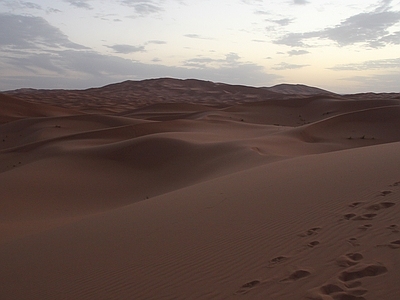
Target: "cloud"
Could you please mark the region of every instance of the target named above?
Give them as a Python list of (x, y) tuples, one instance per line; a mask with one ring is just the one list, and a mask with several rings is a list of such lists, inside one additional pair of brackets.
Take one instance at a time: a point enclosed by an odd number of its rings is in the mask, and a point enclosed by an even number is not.
[(167, 43), (166, 41), (158, 40), (151, 40), (146, 43), (147, 44), (156, 44), (160, 45), (163, 44), (167, 44)]
[(288, 50), (288, 54), (291, 56), (294, 56), (307, 54), (311, 52), (304, 50), (290, 50), (289, 52)]
[(312, 38), (327, 39), (335, 42), (340, 46), (346, 46), (356, 44), (362, 44), (370, 47), (377, 48), (382, 47), (386, 44), (391, 43), (396, 44), (400, 44), (400, 33), (390, 34), (389, 28), (400, 22), (400, 11), (388, 11), (383, 9), (388, 7), (389, 1), (381, 1), (384, 5), (375, 10), (370, 12), (357, 14), (346, 19), (339, 24), (333, 27), (329, 27), (319, 31), (315, 31), (300, 33), (290, 33), (275, 41), (276, 44), (282, 44), (290, 46), (298, 46), (307, 47), (307, 40)]
[(43, 10), (41, 9), (43, 8), (39, 5), (35, 3), (29, 2), (21, 2), (22, 5), (29, 9)]
[(256, 9), (255, 14), (262, 15), (271, 15), (271, 13), (266, 11), (261, 10), (257, 10)]
[(115, 21), (120, 19), (116, 18), (117, 16), (116, 14), (102, 13), (98, 13), (93, 17), (95, 18), (106, 21)]
[(211, 38), (202, 36), (197, 34), (185, 34), (184, 36), (188, 38), (196, 39), (200, 39), (211, 40)]
[(388, 44), (400, 44), (400, 31), (398, 31), (392, 34), (388, 35), (387, 35), (383, 37), (379, 40), (377, 41), (377, 45)]
[(274, 41), (275, 44), (281, 44), (293, 47), (308, 47), (310, 46), (303, 42), (305, 40), (312, 38), (318, 37), (321, 35), (317, 32), (308, 32), (304, 33), (291, 33), (287, 34), (279, 39)]
[(25, 55), (11, 56), (3, 55), (3, 63), (9, 63), (17, 69), (22, 69), (26, 72), (36, 75), (43, 73), (43, 72), (48, 73), (64, 75), (67, 73), (60, 64), (55, 64), (54, 61), (58, 59), (59, 55), (52, 53), (41, 53), (29, 54), (25, 53)]
[(262, 0), (241, 0), (241, 2), (249, 5), (254, 5), (256, 2), (261, 3), (264, 1)]
[(67, 36), (63, 34), (60, 30), (52, 26), (44, 19), (40, 17), (27, 16), (7, 14), (0, 14), (0, 27), (8, 29), (0, 31), (0, 50), (10, 49), (18, 50), (25, 49), (42, 49), (43, 47), (52, 48), (63, 48), (84, 49), (85, 47), (74, 43), (69, 40)]
[(45, 12), (50, 13), (59, 13), (62, 11), (54, 8), (49, 8), (45, 10), (47, 11)]
[(124, 54), (128, 54), (136, 52), (144, 52), (145, 50), (144, 46), (135, 46), (123, 44), (115, 44), (117, 45), (109, 46), (105, 46), (114, 50), (114, 52)]
[(111, 14), (97, 13), (94, 17), (101, 20), (105, 21), (116, 22), (122, 22), (122, 21), (117, 14)]
[[(214, 67), (204, 66), (195, 68), (172, 66), (166, 66), (158, 64), (146, 64), (110, 55), (105, 55), (92, 51), (65, 50), (56, 52), (41, 54), (26, 53), (17, 59), (7, 59), (1, 58), (1, 62), (6, 65), (9, 72), (3, 72), (0, 76), (0, 90), (8, 90), (23, 87), (46, 88), (85, 88), (103, 85), (128, 79), (141, 79), (163, 77), (188, 78), (194, 78), (234, 84), (243, 84), (265, 86), (273, 84), (280, 76), (266, 73), (263, 67), (255, 64), (239, 62), (237, 54), (227, 54), (223, 64)], [(12, 76), (7, 74), (18, 74), (23, 72), (23, 76)]]
[(162, 9), (159, 7), (152, 4), (142, 3), (135, 5), (135, 9), (138, 14), (141, 15), (141, 16), (160, 12)]
[(183, 36), (190, 38), (201, 38), (201, 36), (197, 34), (186, 34)]
[(276, 70), (280, 70), (297, 69), (305, 67), (310, 65), (305, 65), (291, 64), (283, 62), (277, 65), (272, 69)]
[(88, 4), (88, 0), (63, 0), (63, 1), (68, 3), (72, 6), (74, 6), (78, 8), (89, 9), (94, 9)]
[(236, 53), (231, 52), (226, 55), (224, 59), (215, 59), (207, 57), (200, 57), (194, 58), (184, 61), (184, 66), (194, 68), (203, 68), (214, 67), (226, 66), (239, 65), (242, 63), (238, 60), (240, 60), (240, 56)]
[[(143, 71), (143, 66), (130, 60), (108, 55), (104, 55), (91, 51), (64, 50), (53, 53), (36, 54), (28, 53), (12, 61), (2, 59), (3, 64), (11, 63), (8, 67), (10, 76), (5, 74), (0, 75), (0, 90), (13, 89), (20, 87), (47, 88), (86, 88), (95, 86), (99, 86), (135, 77), (134, 73), (139, 73)], [(23, 76), (18, 75), (23, 73)]]
[[(361, 92), (366, 90), (372, 92), (394, 92), (399, 93), (400, 72), (391, 72), (384, 74), (377, 74), (369, 76), (357, 76), (342, 78), (341, 80), (349, 81), (353, 81), (358, 83), (358, 88)], [(353, 92), (355, 91), (350, 91)]]
[(380, 12), (378, 11), (386, 11), (390, 9), (391, 7), (392, 0), (381, 0), (379, 5), (376, 10), (376, 11)]
[(42, 10), (42, 8), (39, 4), (31, 2), (19, 1), (1, 0), (0, 1), (0, 3), (13, 10), (20, 9), (29, 9)]
[(389, 69), (393, 68), (396, 69), (400, 69), (400, 57), (392, 59), (390, 59), (372, 60), (361, 63), (357, 63), (343, 64), (337, 65), (329, 69), (336, 71), (361, 71), (370, 70), (385, 69)]
[[(138, 62), (112, 55), (101, 54), (70, 41), (67, 36), (58, 29), (52, 26), (42, 18), (36, 17), (4, 14), (0, 14), (0, 26), (9, 30), (0, 31), (0, 64), (2, 68), (0, 75), (0, 90), (9, 90), (23, 87), (44, 88), (85, 88), (103, 85), (128, 79), (141, 79), (161, 77), (194, 78), (234, 84), (244, 84), (265, 86), (274, 83), (279, 76), (266, 73), (264, 68), (257, 64), (241, 62), (237, 53), (228, 53), (224, 59), (196, 58), (184, 62), (182, 66), (167, 66), (156, 63), (160, 60), (155, 59), (149, 64)], [(145, 47), (118, 44), (108, 46), (119, 53), (127, 53), (133, 51), (142, 51)], [(153, 40), (148, 43), (160, 44), (164, 41)]]
[(105, 77), (133, 75), (136, 63), (130, 60), (110, 55), (105, 55), (89, 50), (82, 51), (72, 50), (64, 50), (38, 54), (27, 52), (17, 58), (9, 58), (2, 62), (9, 63), (16, 69), (21, 69), (30, 70), (33, 76), (39, 74), (46, 77), (50, 74), (64, 78), (73, 77), (95, 77), (100, 78)]
[(293, 22), (293, 19), (289, 18), (282, 18), (284, 19), (274, 20), (267, 20), (269, 21), (277, 24), (282, 26), (286, 26)]
[(350, 17), (335, 27), (326, 29), (322, 33), (322, 37), (330, 39), (342, 46), (350, 45), (356, 43), (366, 43), (370, 45), (376, 44), (376, 42), (382, 41), (383, 38), (389, 34), (388, 28), (394, 25), (400, 21), (400, 12), (383, 11), (385, 12), (381, 12), (363, 13)]
[(293, 0), (293, 4), (298, 5), (304, 5), (310, 3), (308, 1), (304, 0)]
[(218, 82), (222, 82), (234, 84), (243, 84), (265, 86), (270, 85), (282, 76), (266, 73), (264, 67), (250, 62), (242, 62), (240, 56), (236, 53), (227, 53), (223, 59), (216, 59), (208, 57), (198, 57), (187, 60), (183, 64), (187, 71), (185, 72), (195, 75), (195, 78), (203, 79)]
[[(208, 65), (212, 63), (217, 63), (221, 62), (221, 60), (218, 60), (210, 58), (202, 57), (198, 57), (200, 58), (194, 58), (187, 60), (184, 62), (184, 66), (188, 67), (201, 68), (206, 68), (207, 66)], [(223, 60), (224, 63), (226, 61), (224, 60)]]
[(236, 63), (240, 58), (240, 56), (236, 53), (230, 52), (232, 53), (227, 54), (226, 57), (226, 61), (229, 63)]
[(132, 7), (134, 10), (134, 15), (131, 15), (130, 18), (144, 17), (148, 15), (160, 13), (160, 12), (164, 11), (164, 8), (160, 5), (158, 1), (148, 0), (121, 0), (120, 3), (127, 6)]

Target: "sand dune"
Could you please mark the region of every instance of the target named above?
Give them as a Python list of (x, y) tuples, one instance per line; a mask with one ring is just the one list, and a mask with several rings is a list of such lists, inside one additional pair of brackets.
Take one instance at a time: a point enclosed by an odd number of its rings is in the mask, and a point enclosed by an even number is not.
[(300, 131), (303, 136), (308, 140), (312, 142), (325, 140), (330, 142), (335, 139), (339, 142), (343, 143), (343, 139), (347, 138), (352, 143), (356, 141), (361, 145), (378, 144), (390, 142), (395, 142), (400, 140), (400, 112), (400, 106), (391, 106), (374, 108), (347, 113), (333, 117), (305, 126)]
[(279, 84), (272, 87), (268, 88), (268, 90), (279, 93), (284, 94), (304, 95), (323, 94), (334, 94), (334, 93), (318, 88), (308, 86), (300, 84)]
[(45, 104), (35, 104), (6, 95), (0, 93), (0, 105), (1, 109), (0, 114), (0, 124), (5, 123), (16, 120), (29, 117), (40, 117), (57, 116), (77, 114), (79, 112), (72, 110), (58, 107)]
[[(169, 103), (154, 103), (141, 107), (117, 103), (112, 97), (103, 103), (82, 90), (86, 102), (57, 109), (61, 96), (50, 106), (6, 98), (0, 102), (3, 123), (0, 127), (0, 197), (1, 201), (0, 252), (0, 299), (342, 299), (398, 299), (400, 232), (400, 120), (400, 100), (384, 94), (358, 99), (349, 95), (282, 95), (250, 103), (247, 95), (253, 89), (195, 81), (164, 80), (150, 82), (154, 87), (163, 88), (164, 97), (177, 99)], [(221, 89), (240, 92), (243, 101), (226, 99), (219, 102), (194, 101), (196, 96), (223, 93)], [(155, 93), (146, 82), (146, 93)], [(189, 95), (190, 101), (177, 101)]]

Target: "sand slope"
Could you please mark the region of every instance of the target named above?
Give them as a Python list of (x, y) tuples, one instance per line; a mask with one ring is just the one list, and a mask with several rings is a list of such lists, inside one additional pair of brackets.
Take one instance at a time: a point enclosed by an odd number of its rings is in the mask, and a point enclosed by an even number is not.
[(76, 114), (79, 112), (69, 109), (61, 108), (56, 106), (52, 106), (47, 104), (41, 104), (35, 103), (35, 104), (22, 100), (6, 95), (0, 93), (0, 105), (1, 109), (0, 114), (0, 124), (6, 123), (12, 121), (28, 117), (38, 117), (55, 116), (59, 116)]
[[(0, 252), (0, 298), (11, 299), (398, 299), (400, 235), (400, 116), (399, 101), (393, 98), (353, 99), (329, 95), (295, 97), (291, 95), (277, 100), (216, 106), (181, 103), (157, 104), (137, 109), (115, 109), (115, 114), (94, 113), (29, 115), (0, 125), (0, 197), (1, 201)], [(206, 89), (207, 85), (199, 86), (191, 81), (187, 88)]]

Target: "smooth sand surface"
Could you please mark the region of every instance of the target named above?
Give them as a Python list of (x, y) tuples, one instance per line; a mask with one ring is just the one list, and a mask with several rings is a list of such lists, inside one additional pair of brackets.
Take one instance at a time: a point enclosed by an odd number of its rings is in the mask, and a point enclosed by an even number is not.
[[(60, 107), (56, 103), (37, 103), (1, 95), (0, 126), (0, 299), (323, 299), (399, 299), (400, 263), (400, 100), (382, 95), (354, 98), (335, 95), (287, 96), (250, 103), (247, 98), (242, 102), (216, 101), (177, 101), (178, 94), (176, 86), (171, 93), (175, 100), (170, 103), (155, 103), (135, 109), (109, 100), (104, 107), (96, 100)], [(201, 86), (187, 81), (189, 90), (197, 89), (203, 95), (211, 92), (210, 83)], [(165, 98), (169, 94), (164, 82)]]

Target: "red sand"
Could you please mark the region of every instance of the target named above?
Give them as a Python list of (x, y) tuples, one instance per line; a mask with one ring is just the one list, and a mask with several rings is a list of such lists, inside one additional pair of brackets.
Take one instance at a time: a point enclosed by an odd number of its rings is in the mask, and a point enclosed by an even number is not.
[[(1, 201), (0, 252), (0, 298), (5, 299), (388, 299), (398, 299), (400, 275), (400, 100), (393, 95), (377, 94), (373, 97), (326, 95), (280, 95), (250, 103), (243, 93), (256, 93), (250, 88), (240, 87), (244, 101), (223, 98), (206, 101), (203, 95), (215, 93), (215, 85), (193, 81), (180, 82), (179, 89), (169, 81), (170, 89), (160, 80), (165, 98), (172, 97), (174, 103), (162, 104), (149, 101), (152, 105), (136, 108), (134, 103), (122, 105), (111, 96), (108, 101), (99, 101), (88, 92), (69, 106), (59, 107), (61, 96), (56, 101), (12, 98), (4, 95), (0, 99), (0, 197)], [(180, 102), (178, 89), (194, 91), (186, 102), (187, 93), (182, 93)]]

